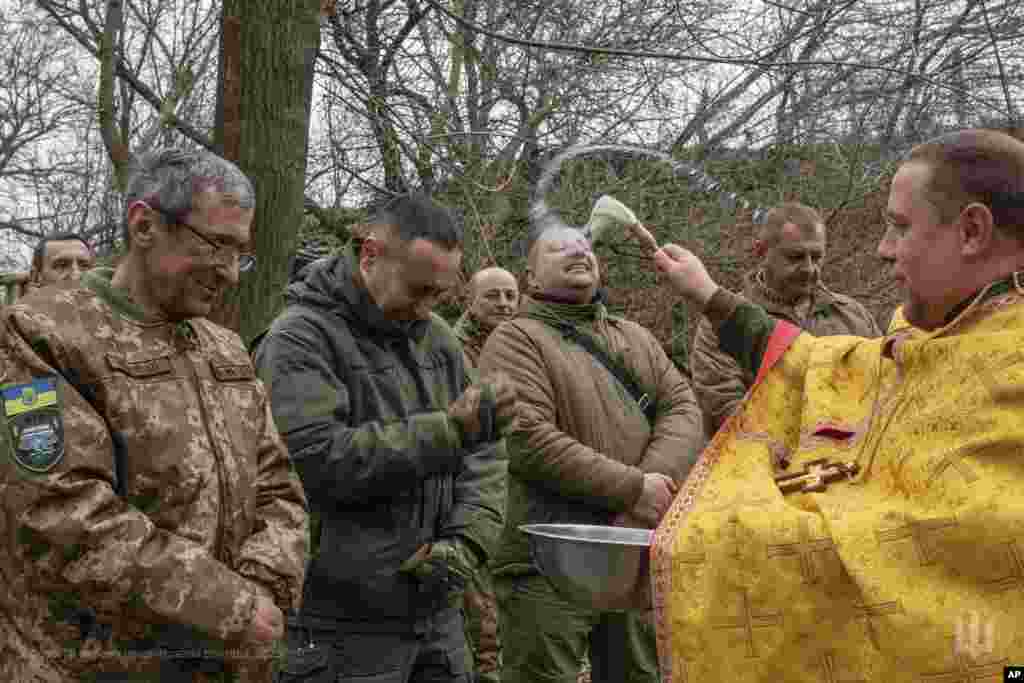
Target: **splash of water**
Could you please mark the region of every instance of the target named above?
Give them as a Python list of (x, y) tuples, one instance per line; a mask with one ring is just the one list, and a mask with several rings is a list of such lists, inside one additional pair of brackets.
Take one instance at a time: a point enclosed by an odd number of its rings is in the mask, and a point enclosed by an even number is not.
[(719, 203), (724, 209), (751, 209), (755, 223), (759, 222), (766, 210), (752, 204), (734, 192), (722, 192), (722, 183), (704, 170), (700, 165), (676, 159), (669, 154), (661, 151), (639, 146), (611, 144), (573, 146), (551, 159), (544, 167), (534, 191), (529, 213), (531, 222), (538, 233), (550, 227), (562, 227), (566, 225), (558, 214), (548, 205), (546, 198), (564, 162), (572, 159), (597, 153), (615, 153), (650, 157), (659, 162), (669, 164), (675, 176), (688, 182), (696, 192), (707, 193), (720, 192)]

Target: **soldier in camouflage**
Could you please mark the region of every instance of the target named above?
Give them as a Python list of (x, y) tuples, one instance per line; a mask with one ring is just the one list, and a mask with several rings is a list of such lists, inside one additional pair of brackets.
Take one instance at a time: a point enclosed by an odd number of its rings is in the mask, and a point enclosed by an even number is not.
[(447, 324), (431, 311), (441, 295), (456, 283), (461, 262), (462, 230), (447, 210), (423, 196), (397, 196), (377, 212), (366, 232), (341, 254), (309, 264), (286, 290), (286, 308), (255, 351), (257, 368), (268, 387), (275, 419), (300, 473), (321, 528), (304, 590), (302, 613), (289, 626), (289, 649), (283, 681), (406, 683), (472, 683), (472, 667), (460, 610), (463, 590), (492, 553), (503, 522), (507, 466), (499, 437), (516, 412), (516, 394), (501, 375), (471, 385), (458, 341)]
[(48, 236), (39, 241), (33, 251), (30, 280), (34, 286), (40, 287), (66, 280), (77, 280), (85, 272), (95, 266), (95, 255), (91, 247), (82, 236), (71, 233), (61, 233)]
[[(501, 323), (514, 317), (519, 303), (519, 286), (514, 275), (501, 267), (489, 267), (477, 271), (469, 280), (469, 307), (456, 323), (453, 329), (461, 344), (468, 368), (475, 374), (477, 361), (489, 334)], [(500, 683), (501, 649), (498, 622), (498, 608), (489, 570), (483, 566), (466, 590), (464, 606), (468, 640), (473, 652), (476, 674), (476, 683)]]
[(301, 484), (272, 421), (268, 401), (239, 336), (204, 319), (223, 292), (253, 260), (247, 255), (254, 202), (251, 184), (235, 166), (213, 155), (166, 151), (141, 159), (127, 190), (125, 238), (129, 249), (116, 270), (94, 269), (75, 281), (30, 295), (4, 311), (0, 333), (0, 386), (4, 420), (0, 461), (0, 680), (21, 682), (270, 680), (272, 645), (283, 635), (283, 612), (298, 607), (308, 551), (308, 515)]
[[(796, 202), (787, 202), (769, 211), (753, 242), (753, 252), (761, 262), (758, 268), (746, 276), (743, 291), (744, 297), (765, 309), (772, 316), (786, 320), (816, 336), (845, 335), (868, 337), (881, 337), (881, 331), (870, 312), (853, 298), (826, 288), (820, 279), (821, 267), (826, 255), (827, 230), (825, 222), (816, 209)], [(707, 318), (702, 315), (693, 341), (691, 363), (695, 392), (703, 413), (708, 436), (714, 435), (742, 402), (756, 377), (719, 347), (719, 338)]]

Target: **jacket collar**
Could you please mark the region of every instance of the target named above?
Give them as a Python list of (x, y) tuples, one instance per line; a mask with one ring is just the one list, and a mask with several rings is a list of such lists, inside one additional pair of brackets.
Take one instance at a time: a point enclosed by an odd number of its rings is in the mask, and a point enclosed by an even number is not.
[(307, 306), (331, 311), (343, 317), (352, 324), (365, 330), (370, 336), (387, 338), (392, 340), (409, 339), (416, 343), (422, 340), (431, 325), (431, 320), (403, 321), (392, 320), (374, 303), (360, 277), (354, 249), (350, 246), (337, 255), (314, 262), (301, 271), (299, 279), (291, 283), (286, 290), (285, 299), (287, 303), (300, 303)]
[(607, 309), (597, 296), (591, 303), (583, 304), (571, 304), (548, 300), (535, 294), (524, 297), (524, 305), (521, 311), (520, 315), (545, 322), (556, 327), (567, 325), (589, 324), (599, 321), (604, 321), (607, 317)]
[(461, 315), (453, 326), (453, 330), (457, 338), (463, 342), (473, 342), (484, 339), (488, 336), (492, 329), (486, 329), (482, 323), (473, 315), (471, 311), (467, 310)]
[[(744, 297), (763, 308), (770, 314), (777, 317), (784, 317), (790, 320), (797, 320), (799, 317), (793, 304), (783, 302), (757, 280), (757, 271), (751, 271), (744, 277)], [(823, 312), (839, 304), (837, 296), (819, 282), (812, 295), (812, 304), (809, 310), (808, 316)]]
[(965, 312), (974, 305), (1009, 292), (1015, 289), (1020, 294), (1024, 295), (1024, 271), (1018, 271), (991, 283), (971, 295), (951, 310), (945, 319), (944, 326), (950, 325)]
[(929, 331), (924, 331), (908, 325), (902, 317), (902, 306), (894, 314), (894, 320), (898, 314), (902, 324), (895, 326), (891, 323), (887, 338), (882, 350), (883, 356), (890, 358), (896, 357), (896, 345), (906, 339), (913, 339), (918, 341), (941, 337), (956, 333), (956, 329), (962, 324), (972, 319), (985, 303), (1003, 295), (1015, 292), (1024, 298), (1024, 271), (1018, 271), (989, 284), (960, 303), (948, 314), (942, 327)]

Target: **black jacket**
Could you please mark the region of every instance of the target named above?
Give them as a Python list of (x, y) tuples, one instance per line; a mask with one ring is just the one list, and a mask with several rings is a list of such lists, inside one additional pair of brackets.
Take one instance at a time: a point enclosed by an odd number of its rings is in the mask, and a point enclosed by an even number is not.
[(352, 276), (356, 261), (351, 251), (310, 264), (286, 290), (286, 307), (256, 349), (256, 366), (267, 387), (275, 420), (303, 481), (312, 510), (319, 518), (318, 551), (311, 560), (304, 591), (303, 614), (339, 621), (341, 627), (410, 631), (417, 620), (442, 608), (441, 596), (425, 594), (415, 581), (398, 571), (400, 565), (424, 543), (457, 534), (469, 539), (489, 558), (503, 525), (507, 464), (504, 448), (493, 442), (471, 453), (462, 447), (459, 433), (445, 411), (469, 384), (460, 347), (448, 325), (438, 317), (405, 325), (387, 319)]

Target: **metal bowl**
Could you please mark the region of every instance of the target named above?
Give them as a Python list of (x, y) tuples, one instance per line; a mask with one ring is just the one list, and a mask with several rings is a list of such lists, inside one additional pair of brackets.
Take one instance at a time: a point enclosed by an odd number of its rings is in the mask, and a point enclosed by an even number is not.
[(528, 536), (532, 556), (537, 567), (563, 597), (576, 604), (602, 610), (619, 610), (644, 607), (643, 589), (639, 582), (648, 580), (649, 553), (654, 531), (643, 529), (575, 524), (530, 524), (517, 527)]

